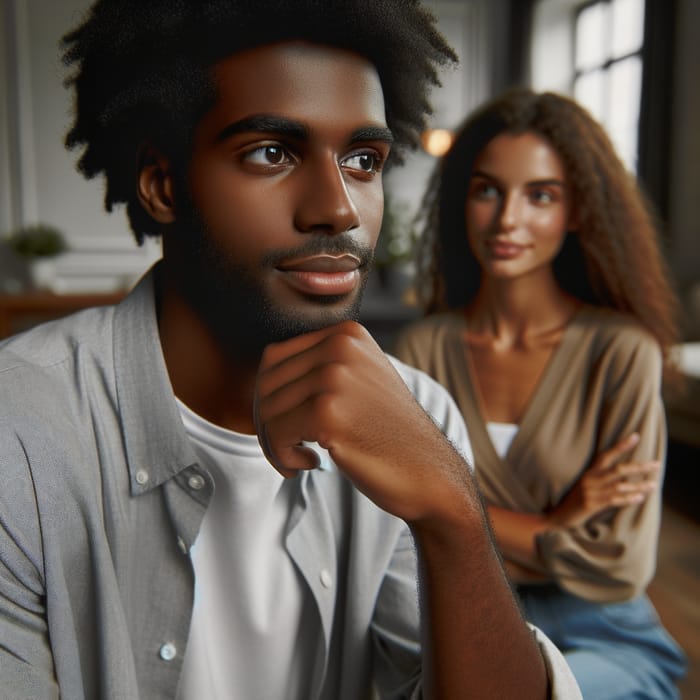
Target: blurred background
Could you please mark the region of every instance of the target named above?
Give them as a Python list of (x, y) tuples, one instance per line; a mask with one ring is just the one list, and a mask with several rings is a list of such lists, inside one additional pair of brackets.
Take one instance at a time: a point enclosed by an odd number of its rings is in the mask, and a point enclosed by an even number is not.
[[(700, 698), (700, 513), (696, 500), (700, 449), (700, 101), (697, 76), (700, 70), (700, 0), (427, 0), (441, 28), (461, 59), (458, 67), (442, 73), (442, 87), (433, 94), (435, 111), (421, 149), (405, 165), (386, 174), (387, 207), (380, 247), (363, 306), (363, 320), (388, 351), (399, 328), (420, 313), (412, 304), (410, 285), (413, 218), (436, 158), (450, 142), (450, 131), (482, 101), (516, 83), (565, 93), (579, 100), (605, 126), (630, 170), (635, 173), (655, 208), (668, 262), (684, 307), (684, 342), (678, 352), (689, 380), (686, 395), (666, 401), (669, 419), (669, 460), (665, 491), (666, 508), (659, 557), (659, 572), (650, 591), (667, 626), (687, 650), (694, 665), (683, 687), (684, 698)], [(71, 112), (70, 96), (61, 84), (65, 76), (58, 49), (59, 38), (79, 21), (90, 0), (0, 0), (0, 338), (41, 321), (85, 306), (119, 300), (161, 253), (157, 241), (138, 248), (133, 239), (123, 210), (103, 212), (103, 182), (85, 180), (74, 170), (75, 154), (62, 147)]]
[[(386, 232), (378, 261), (380, 268), (406, 269), (411, 247), (411, 221), (440, 148), (449, 142), (449, 132), (478, 104), (512, 84), (525, 84), (570, 94), (584, 104), (607, 128), (629, 168), (637, 174), (657, 210), (670, 265), (686, 308), (685, 328), (687, 340), (700, 339), (700, 129), (700, 95), (697, 89), (700, 50), (695, 33), (700, 24), (700, 1), (691, 0), (427, 0), (442, 30), (461, 58), (459, 67), (442, 72), (443, 87), (433, 93), (435, 113), (424, 139), (425, 149), (413, 155), (405, 167), (391, 171), (385, 179), (389, 198)], [(61, 35), (79, 21), (90, 0), (0, 0), (0, 255), (0, 292), (15, 293), (37, 286), (65, 294), (106, 293), (124, 291), (160, 253), (156, 242), (139, 249), (133, 242), (122, 210), (107, 214), (102, 209), (102, 181), (86, 182), (73, 168), (77, 154), (62, 147), (71, 112), (70, 96), (61, 83), (65, 76), (57, 45)], [(37, 223), (58, 230), (64, 237), (68, 250), (55, 257), (48, 281), (31, 283), (26, 258), (7, 248), (6, 234)], [(382, 270), (382, 283), (393, 275)]]

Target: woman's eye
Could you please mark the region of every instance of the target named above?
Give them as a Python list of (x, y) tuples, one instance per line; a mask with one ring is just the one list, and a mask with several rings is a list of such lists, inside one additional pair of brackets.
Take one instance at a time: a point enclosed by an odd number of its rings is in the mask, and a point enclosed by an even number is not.
[(250, 151), (244, 156), (247, 162), (259, 165), (282, 165), (292, 160), (286, 150), (280, 145), (269, 145), (261, 146)]
[(367, 152), (363, 152), (349, 156), (342, 161), (342, 166), (365, 173), (375, 173), (379, 169), (380, 163), (380, 158), (375, 154)]
[(494, 185), (487, 183), (475, 183), (472, 189), (473, 195), (478, 199), (493, 199), (499, 197), (499, 191)]
[(530, 193), (531, 198), (535, 203), (542, 204), (547, 204), (555, 201), (550, 191), (543, 190), (536, 190)]

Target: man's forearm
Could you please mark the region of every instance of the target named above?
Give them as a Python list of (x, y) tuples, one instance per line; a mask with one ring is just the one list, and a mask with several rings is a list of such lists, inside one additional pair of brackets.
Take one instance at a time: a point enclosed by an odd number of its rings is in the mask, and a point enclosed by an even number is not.
[(426, 673), (424, 677), (426, 696), (432, 700), (451, 698), (543, 699), (548, 697), (548, 683), (543, 659), (532, 633), (524, 621), (506, 578), (476, 496), (470, 511), (459, 523), (421, 524), (412, 527), (418, 550)]

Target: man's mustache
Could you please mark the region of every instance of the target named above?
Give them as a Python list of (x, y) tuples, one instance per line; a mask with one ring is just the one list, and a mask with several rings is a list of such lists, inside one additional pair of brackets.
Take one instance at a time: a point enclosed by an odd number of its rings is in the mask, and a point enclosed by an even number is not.
[(277, 267), (285, 261), (290, 260), (325, 254), (336, 256), (346, 254), (351, 255), (360, 260), (360, 267), (364, 268), (372, 264), (374, 256), (374, 251), (372, 247), (360, 244), (349, 234), (340, 234), (333, 236), (322, 234), (312, 235), (302, 244), (294, 248), (278, 249), (270, 251), (263, 256), (262, 262), (265, 267)]

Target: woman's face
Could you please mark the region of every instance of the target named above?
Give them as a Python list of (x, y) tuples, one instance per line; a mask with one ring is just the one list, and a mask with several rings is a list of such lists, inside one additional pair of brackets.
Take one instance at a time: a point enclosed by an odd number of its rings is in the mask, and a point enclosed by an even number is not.
[(465, 218), (469, 244), (485, 275), (494, 278), (512, 279), (549, 270), (552, 262), (562, 246), (570, 218), (570, 198), (564, 165), (557, 152), (546, 139), (533, 132), (518, 134), (502, 133), (488, 143), (475, 160), (465, 204)]

